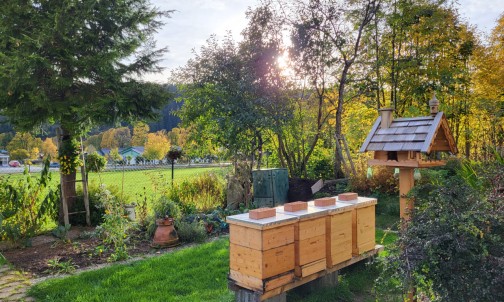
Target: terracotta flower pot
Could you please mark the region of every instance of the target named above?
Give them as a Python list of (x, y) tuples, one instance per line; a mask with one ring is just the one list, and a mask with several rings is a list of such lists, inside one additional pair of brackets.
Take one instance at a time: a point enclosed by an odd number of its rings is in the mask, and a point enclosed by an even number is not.
[(162, 248), (163, 247), (167, 247), (177, 245), (179, 240), (178, 236), (174, 227), (174, 222), (173, 218), (167, 218), (163, 219), (157, 219), (156, 222), (157, 227), (154, 235), (153, 242), (153, 246)]

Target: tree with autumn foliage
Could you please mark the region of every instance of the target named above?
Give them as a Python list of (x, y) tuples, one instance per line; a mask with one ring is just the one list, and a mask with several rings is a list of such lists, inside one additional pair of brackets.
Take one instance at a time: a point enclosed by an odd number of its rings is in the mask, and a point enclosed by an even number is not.
[(41, 151), (44, 155), (45, 156), (50, 155), (52, 160), (53, 158), (54, 160), (57, 158), (58, 150), (56, 144), (55, 144), (53, 139), (48, 137), (43, 142), (41, 146)]
[(165, 158), (167, 153), (170, 148), (170, 144), (168, 139), (164, 131), (159, 131), (155, 133), (150, 133), (147, 135), (147, 139), (145, 144), (144, 149), (143, 157), (148, 160), (161, 160)]
[(133, 135), (131, 139), (131, 146), (144, 146), (147, 140), (147, 136), (150, 130), (149, 125), (142, 121), (140, 121), (133, 124)]

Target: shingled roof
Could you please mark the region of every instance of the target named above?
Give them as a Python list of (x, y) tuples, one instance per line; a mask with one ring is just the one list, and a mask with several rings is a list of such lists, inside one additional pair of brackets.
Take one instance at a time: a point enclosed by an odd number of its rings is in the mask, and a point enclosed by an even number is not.
[(453, 153), (457, 153), (457, 149), (443, 112), (439, 112), (435, 116), (431, 116), (410, 118), (398, 118), (393, 120), (388, 128), (381, 128), (381, 122), (382, 116), (378, 117), (359, 152), (374, 151), (415, 151), (425, 153), (429, 153), (432, 151), (444, 151)]

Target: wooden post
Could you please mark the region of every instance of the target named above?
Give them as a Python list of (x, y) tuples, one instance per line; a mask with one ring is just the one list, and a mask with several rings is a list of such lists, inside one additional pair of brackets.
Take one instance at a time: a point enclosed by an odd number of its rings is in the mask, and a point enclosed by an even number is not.
[[(406, 196), (413, 187), (414, 185), (414, 168), (405, 168), (401, 167), (399, 174), (399, 181), (400, 203), (400, 215), (401, 219), (402, 227), (407, 228), (406, 223), (411, 219), (410, 214), (414, 207), (414, 202), (409, 200)], [(415, 294), (416, 290), (414, 286), (408, 291), (407, 296), (405, 301), (412, 302), (416, 301)]]
[(81, 165), (82, 183), (85, 210), (86, 214), (86, 225), (91, 227), (90, 212), (89, 198), (88, 191), (88, 183), (85, 165), (83, 165), (82, 167)]
[(61, 194), (61, 198), (63, 214), (63, 219), (65, 226), (69, 225), (69, 219), (68, 206), (67, 201), (65, 197), (65, 181), (63, 176), (64, 175), (60, 173), (60, 180)]
[(414, 185), (414, 169), (407, 167), (401, 167), (399, 174), (399, 182), (400, 204), (400, 217), (405, 221), (410, 221), (410, 214), (414, 206), (412, 202), (407, 199), (406, 196), (413, 187)]

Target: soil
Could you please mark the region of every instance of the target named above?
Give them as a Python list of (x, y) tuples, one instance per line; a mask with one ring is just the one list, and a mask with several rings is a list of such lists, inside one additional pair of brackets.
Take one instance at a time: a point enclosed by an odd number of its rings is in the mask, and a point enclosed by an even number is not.
[[(75, 268), (81, 269), (109, 262), (108, 259), (111, 253), (111, 251), (104, 247), (102, 241), (97, 238), (83, 238), (82, 235), (92, 230), (91, 228), (73, 227), (69, 237), (74, 239), (64, 241), (49, 235), (44, 235), (33, 238), (31, 247), (9, 249), (1, 253), (15, 268), (31, 274), (33, 278), (38, 278), (54, 274), (50, 269), (48, 264), (49, 260), (58, 259), (60, 263), (71, 260)], [(128, 252), (131, 257), (163, 253), (172, 248), (156, 249), (150, 247), (151, 241), (144, 238), (143, 234), (136, 234), (132, 236), (128, 245)]]

